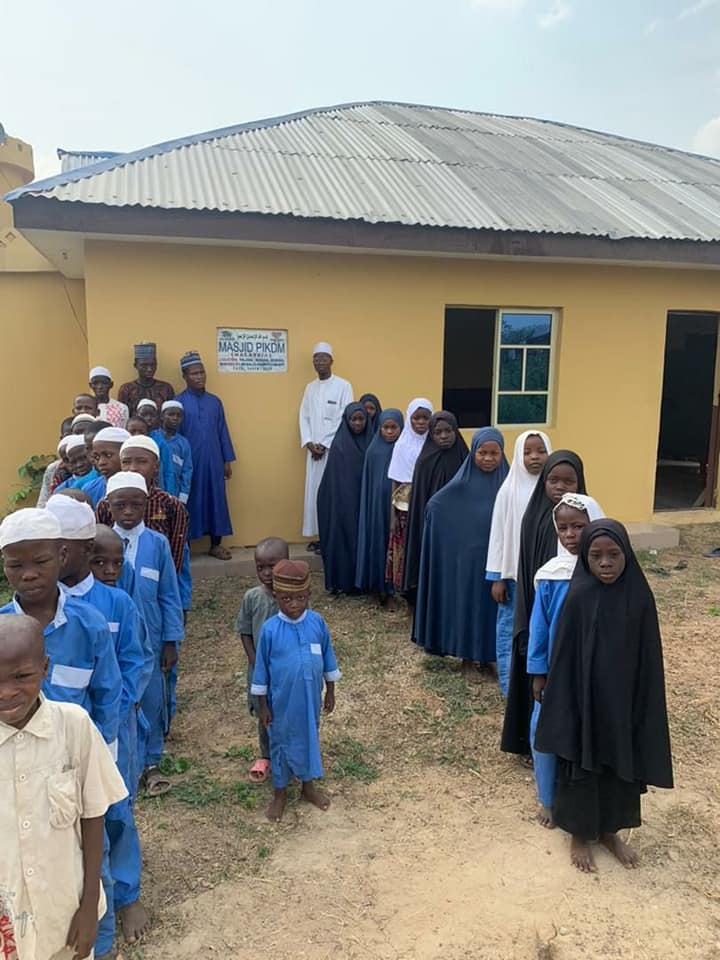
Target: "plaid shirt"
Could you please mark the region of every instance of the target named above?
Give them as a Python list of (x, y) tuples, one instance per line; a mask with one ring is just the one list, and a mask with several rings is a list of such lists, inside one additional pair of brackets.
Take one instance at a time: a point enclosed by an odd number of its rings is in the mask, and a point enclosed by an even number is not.
[[(151, 529), (167, 537), (177, 574), (179, 573), (183, 562), (183, 555), (188, 532), (189, 517), (185, 506), (175, 497), (161, 490), (153, 480), (149, 486), (149, 491), (144, 519), (146, 526)], [(96, 513), (98, 522), (110, 527), (114, 524), (107, 499), (103, 499), (97, 504)]]
[(141, 386), (137, 380), (123, 384), (119, 389), (117, 400), (127, 406), (131, 416), (135, 414), (140, 399), (151, 399), (156, 403), (159, 412), (163, 402), (174, 398), (175, 392), (172, 384), (162, 381), (154, 380), (150, 386)]

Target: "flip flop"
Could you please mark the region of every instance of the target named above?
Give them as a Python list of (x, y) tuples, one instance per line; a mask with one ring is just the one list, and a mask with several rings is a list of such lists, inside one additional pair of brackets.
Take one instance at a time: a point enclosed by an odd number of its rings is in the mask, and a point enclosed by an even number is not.
[(220, 545), (213, 547), (209, 550), (209, 556), (226, 561), (232, 559), (232, 555), (229, 549)]
[(270, 761), (264, 758), (260, 758), (254, 762), (249, 771), (248, 776), (249, 781), (253, 783), (260, 784), (267, 780), (270, 772)]
[(703, 556), (711, 558), (720, 558), (720, 547), (716, 547), (704, 552)]
[(142, 782), (146, 795), (150, 797), (156, 797), (161, 796), (169, 792), (172, 787), (172, 783), (166, 776), (162, 774), (157, 766), (146, 768), (142, 777)]

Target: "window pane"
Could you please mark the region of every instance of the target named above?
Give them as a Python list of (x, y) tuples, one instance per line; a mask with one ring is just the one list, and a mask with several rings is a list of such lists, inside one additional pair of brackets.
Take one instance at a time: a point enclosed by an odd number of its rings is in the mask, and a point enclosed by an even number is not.
[(498, 397), (498, 415), (497, 419), (499, 424), (520, 424), (545, 423), (547, 419), (547, 395), (539, 394), (511, 395), (501, 393)]
[(528, 349), (526, 352), (526, 363), (524, 387), (525, 391), (540, 390), (548, 390), (550, 350), (542, 349)]
[(500, 352), (500, 365), (499, 390), (521, 391), (522, 387), (522, 366), (523, 360), (522, 356), (523, 352), (521, 349), (502, 349)]
[(552, 316), (548, 314), (530, 314), (502, 313), (501, 325), (501, 344), (507, 344), (550, 345)]

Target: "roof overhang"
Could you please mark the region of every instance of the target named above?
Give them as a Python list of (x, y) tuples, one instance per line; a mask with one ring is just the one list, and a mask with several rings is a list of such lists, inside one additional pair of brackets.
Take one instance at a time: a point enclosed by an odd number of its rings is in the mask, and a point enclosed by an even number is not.
[(12, 201), (16, 226), (32, 244), (66, 276), (82, 278), (85, 270), (84, 245), (88, 239), (236, 246), (422, 256), (575, 262), (692, 268), (715, 268), (720, 266), (720, 242), (627, 238), (615, 239), (599, 236), (510, 232), (369, 222), (354, 220), (313, 219), (281, 215), (211, 211), (168, 210), (148, 207), (119, 207), (26, 196)]

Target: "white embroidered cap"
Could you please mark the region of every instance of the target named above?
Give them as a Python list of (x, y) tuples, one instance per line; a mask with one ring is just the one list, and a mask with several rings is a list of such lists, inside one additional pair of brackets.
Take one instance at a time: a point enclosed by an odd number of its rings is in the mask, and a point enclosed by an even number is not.
[(94, 539), (96, 531), (95, 515), (91, 507), (87, 504), (60, 493), (51, 496), (46, 505), (46, 510), (51, 512), (59, 522), (63, 539), (70, 540), (89, 540)]
[(0, 525), (0, 549), (3, 549), (9, 545), (28, 540), (58, 540), (63, 538), (59, 521), (53, 514), (44, 509), (36, 508), (24, 508), (6, 516)]
[(121, 454), (130, 449), (145, 449), (154, 454), (159, 460), (159, 448), (156, 442), (150, 437), (143, 435), (132, 436), (124, 441), (120, 449)]
[(126, 489), (136, 489), (140, 490), (147, 495), (147, 485), (143, 476), (137, 472), (131, 471), (121, 471), (108, 478), (106, 490), (106, 497), (117, 490)]
[(93, 443), (99, 442), (123, 443), (132, 436), (127, 430), (119, 427), (112, 426), (101, 429), (93, 438)]

